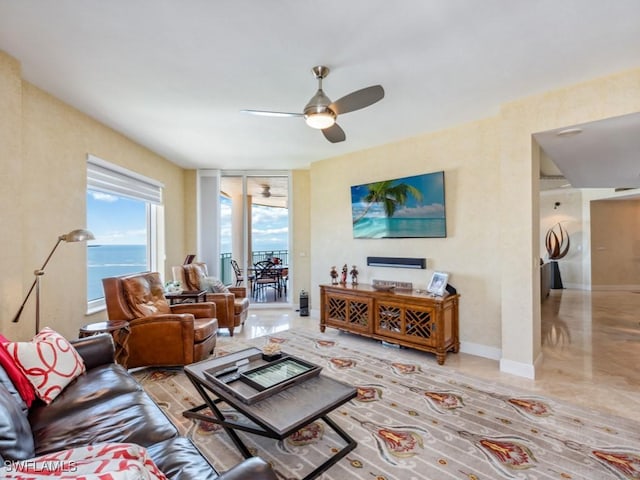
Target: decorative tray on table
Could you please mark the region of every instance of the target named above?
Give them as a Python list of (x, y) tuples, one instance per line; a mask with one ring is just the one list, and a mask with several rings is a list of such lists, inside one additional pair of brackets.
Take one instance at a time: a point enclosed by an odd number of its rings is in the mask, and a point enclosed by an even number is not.
[(283, 353), (281, 357), (272, 361), (266, 361), (263, 356), (262, 351), (256, 348), (250, 348), (238, 353), (247, 352), (246, 356), (240, 360), (222, 363), (203, 372), (209, 381), (215, 384), (245, 403), (252, 404), (319, 374), (323, 368), (294, 356)]

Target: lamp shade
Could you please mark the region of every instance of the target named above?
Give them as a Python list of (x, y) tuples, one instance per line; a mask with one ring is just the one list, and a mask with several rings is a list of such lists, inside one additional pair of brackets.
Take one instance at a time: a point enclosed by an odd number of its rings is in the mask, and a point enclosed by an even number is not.
[(66, 234), (60, 235), (59, 239), (68, 242), (77, 242), (90, 240), (94, 240), (95, 236), (89, 231), (85, 229), (77, 229), (73, 230)]

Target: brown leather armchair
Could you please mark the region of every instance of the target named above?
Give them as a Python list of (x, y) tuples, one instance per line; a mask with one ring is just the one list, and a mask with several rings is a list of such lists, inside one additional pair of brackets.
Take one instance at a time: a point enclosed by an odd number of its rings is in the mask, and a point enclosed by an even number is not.
[(125, 320), (129, 322), (130, 330), (128, 341), (129, 356), (127, 364), (128, 368), (144, 366), (181, 366), (205, 359), (214, 351), (218, 326), (215, 304), (206, 302), (200, 303), (169, 305), (164, 296), (163, 286), (158, 272), (145, 272), (125, 276), (105, 278), (103, 282), (107, 312), (109, 320)]
[[(219, 327), (228, 329), (230, 336), (233, 336), (235, 327), (243, 325), (248, 315), (249, 301), (245, 287), (228, 287), (208, 276), (208, 271), (205, 263), (195, 262), (187, 265), (173, 266), (172, 271), (174, 281), (179, 281), (186, 290), (208, 290), (205, 298), (207, 302), (212, 302), (216, 304), (216, 310)], [(212, 288), (219, 291), (211, 291)]]

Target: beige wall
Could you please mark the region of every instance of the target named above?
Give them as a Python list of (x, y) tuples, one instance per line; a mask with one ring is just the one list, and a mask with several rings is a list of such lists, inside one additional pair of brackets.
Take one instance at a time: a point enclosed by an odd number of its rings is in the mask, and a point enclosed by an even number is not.
[[(500, 267), (500, 217), (496, 214), (500, 201), (499, 172), (499, 123), (497, 119), (488, 119), (313, 164), (311, 169), (312, 209), (311, 239), (312, 261), (312, 306), (319, 309), (317, 285), (330, 282), (329, 272), (332, 265), (355, 264), (359, 267), (361, 284), (375, 279), (396, 280), (413, 282), (415, 288), (425, 288), (434, 269), (451, 273), (450, 281), (461, 293), (461, 331), (469, 349), (479, 346), (485, 348), (485, 354), (495, 356), (500, 346), (500, 279), (498, 274)], [(432, 172), (444, 170), (447, 220), (447, 239), (353, 239), (350, 200), (350, 185)], [(428, 270), (417, 270), (366, 266), (366, 256), (427, 257)]]
[(591, 202), (591, 222), (594, 227), (591, 231), (591, 260), (593, 289), (640, 289), (640, 199), (634, 200), (601, 200)]
[[(181, 263), (185, 252), (185, 203), (183, 170), (21, 79), (18, 61), (0, 53), (0, 95), (4, 106), (0, 111), (1, 136), (0, 159), (3, 184), (1, 195), (5, 205), (0, 216), (4, 232), (0, 241), (3, 303), (0, 330), (7, 336), (18, 339), (30, 338), (34, 332), (34, 298), (30, 299), (19, 323), (14, 325), (11, 320), (33, 280), (33, 270), (40, 267), (60, 234), (86, 226), (86, 158), (89, 153), (164, 183), (166, 265)], [(83, 243), (62, 243), (47, 267), (42, 283), (41, 308), (42, 327), (48, 325), (70, 338), (77, 336), (78, 328), (84, 323), (105, 318), (104, 313), (86, 317), (86, 249)]]
[[(20, 304), (20, 298), (23, 294), (23, 277), (22, 258), (24, 253), (22, 238), (23, 224), (21, 206), (23, 201), (22, 188), (23, 171), (20, 160), (22, 156), (22, 123), (21, 119), (22, 97), (22, 87), (20, 67), (18, 62), (0, 51), (0, 203), (3, 207), (0, 211), (0, 323), (0, 332), (8, 336), (8, 327)], [(13, 331), (17, 330), (14, 325)]]
[[(311, 168), (311, 194), (312, 298), (318, 299), (318, 284), (327, 283), (330, 265), (354, 263), (361, 267), (362, 281), (378, 278), (413, 281), (415, 286), (424, 286), (433, 269), (451, 272), (451, 282), (462, 295), (460, 303), (460, 328), (463, 351), (501, 358), (501, 370), (527, 376), (535, 376), (535, 365), (541, 360), (539, 286), (540, 231), (538, 174), (539, 152), (532, 138), (532, 133), (634, 112), (640, 110), (640, 70), (633, 70), (505, 104), (496, 117), (413, 138), (397, 143), (315, 163)], [(446, 239), (373, 240), (354, 240), (351, 235), (349, 185), (437, 170), (445, 170), (448, 235)], [(366, 268), (365, 261), (367, 255), (414, 256), (429, 258), (428, 272)]]

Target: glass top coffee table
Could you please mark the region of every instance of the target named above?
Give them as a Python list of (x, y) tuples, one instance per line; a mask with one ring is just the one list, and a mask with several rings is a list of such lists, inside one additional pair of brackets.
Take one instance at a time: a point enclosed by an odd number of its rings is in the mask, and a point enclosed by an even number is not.
[[(327, 415), (356, 396), (357, 392), (355, 387), (327, 377), (321, 374), (307, 378), (267, 397), (251, 403), (242, 400), (242, 396), (234, 393), (232, 389), (221, 386), (221, 382), (214, 380), (210, 372), (227, 370), (229, 375), (235, 375), (234, 365), (239, 371), (252, 369), (269, 362), (261, 359), (261, 349), (251, 348), (242, 351), (184, 366), (185, 373), (193, 384), (205, 403), (183, 412), (184, 416), (214, 423), (221, 425), (244, 457), (248, 458), (252, 456), (248, 448), (238, 435), (237, 431), (242, 431), (266, 437), (282, 440), (320, 418), (345, 442), (345, 446), (306, 476), (304, 480), (313, 479), (328, 469), (356, 447), (357, 443)], [(217, 405), (224, 402), (246, 418), (245, 422), (226, 418)], [(200, 413), (207, 408), (211, 409), (213, 416)]]

